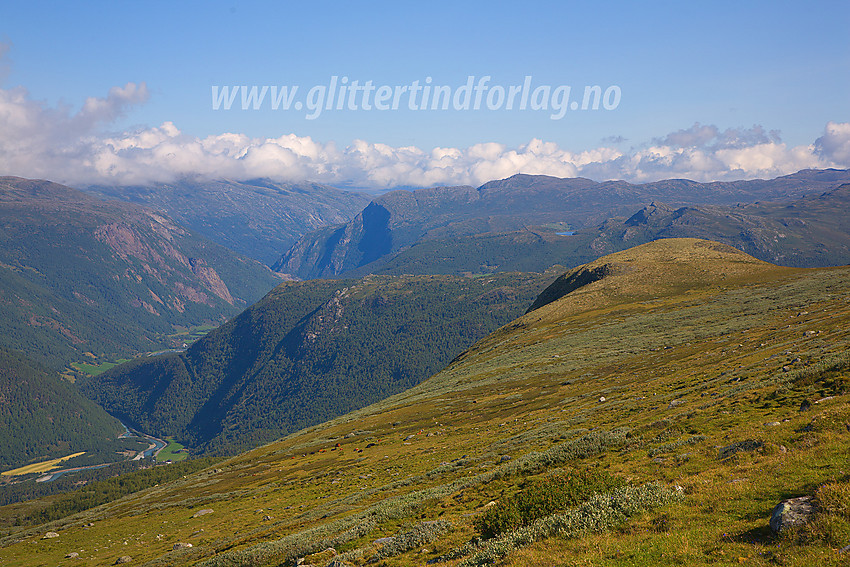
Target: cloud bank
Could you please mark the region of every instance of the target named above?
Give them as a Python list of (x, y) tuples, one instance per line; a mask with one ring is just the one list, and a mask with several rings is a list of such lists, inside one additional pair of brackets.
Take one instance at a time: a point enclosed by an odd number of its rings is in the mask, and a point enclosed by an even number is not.
[(623, 138), (608, 137), (596, 148), (575, 153), (560, 148), (557, 144), (536, 139), (515, 148), (496, 143), (481, 143), (465, 148), (438, 147), (428, 150), (412, 147), (398, 147), (358, 140), (345, 147), (291, 134), (273, 138), (251, 138), (234, 132), (199, 138), (184, 134), (172, 122), (133, 131), (107, 132), (108, 128), (132, 106), (144, 103), (150, 97), (145, 83), (129, 83), (123, 87), (113, 87), (104, 98), (89, 98), (78, 111), (33, 100), (24, 88), (0, 89), (0, 175), (42, 178), (73, 185), (102, 184), (128, 185), (172, 181), (179, 178), (200, 176), (241, 180), (266, 177), (281, 181), (310, 181), (370, 189), (383, 189), (401, 186), (474, 185), (520, 173), (566, 177), (583, 176), (598, 180), (615, 179), (643, 182), (674, 177), (702, 181), (776, 177), (807, 168), (850, 167), (850, 123), (828, 122), (821, 136), (810, 144), (788, 147), (776, 131), (767, 131), (762, 127), (721, 130), (712, 125), (697, 124), (624, 151), (618, 148)]

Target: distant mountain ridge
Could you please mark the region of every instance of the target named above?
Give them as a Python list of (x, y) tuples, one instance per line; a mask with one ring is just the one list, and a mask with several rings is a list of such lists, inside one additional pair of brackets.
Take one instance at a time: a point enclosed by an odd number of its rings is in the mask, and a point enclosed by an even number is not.
[(239, 253), (268, 264), (272, 263), (303, 234), (321, 227), (345, 222), (355, 216), (370, 200), (369, 196), (316, 183), (282, 183), (264, 179), (256, 179), (248, 181), (185, 179), (176, 182), (139, 186), (88, 186), (80, 188), (96, 196), (142, 204), (162, 211), (176, 221), (217, 243)]
[(0, 342), (0, 346), (20, 350), (43, 365), (56, 369), (91, 352), (95, 355), (162, 348), (164, 335), (175, 332), (175, 327), (220, 322), (257, 300), (280, 280), (260, 263), (232, 252), (188, 230), (157, 211), (129, 203), (109, 202), (52, 182), (0, 176)]
[(441, 239), (447, 240), (484, 234), (509, 232), (549, 223), (560, 223), (577, 229), (591, 227), (611, 217), (630, 215), (650, 201), (661, 200), (673, 206), (730, 205), (742, 202), (789, 200), (830, 190), (850, 181), (850, 170), (806, 170), (774, 179), (703, 183), (675, 179), (643, 184), (633, 184), (622, 181), (595, 182), (584, 178), (562, 179), (545, 176), (519, 175), (503, 180), (490, 182), (479, 187), (445, 187), (392, 192), (375, 199), (353, 219), (345, 224), (320, 229), (304, 236), (273, 265), (274, 270), (303, 278), (332, 277), (347, 273), (358, 274), (377, 272), (394, 257), (414, 245)]

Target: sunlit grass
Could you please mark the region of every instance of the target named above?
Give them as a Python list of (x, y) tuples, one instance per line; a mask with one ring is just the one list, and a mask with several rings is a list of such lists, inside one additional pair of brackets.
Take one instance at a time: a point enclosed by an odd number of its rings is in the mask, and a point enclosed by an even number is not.
[(0, 473), (2, 476), (19, 476), (38, 473), (43, 473), (60, 468), (62, 462), (85, 454), (85, 452), (78, 452), (67, 456), (32, 464)]

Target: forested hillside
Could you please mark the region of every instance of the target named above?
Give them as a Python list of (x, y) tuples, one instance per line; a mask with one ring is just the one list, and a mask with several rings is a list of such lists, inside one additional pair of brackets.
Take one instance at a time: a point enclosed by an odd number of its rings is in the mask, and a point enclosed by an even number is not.
[(439, 370), (465, 348), (523, 312), (556, 274), (521, 274), (516, 273), (474, 278), (446, 276), (370, 277), (359, 280), (323, 280), (283, 283), (252, 307), (193, 345), (184, 353), (137, 359), (81, 383), (84, 393), (145, 432), (174, 436), (195, 447), (228, 451), (266, 441), (372, 403), (413, 386)]
[(0, 472), (15, 467), (35, 459), (44, 460), (84, 451), (100, 450), (109, 440), (114, 440), (123, 430), (119, 422), (110, 416), (94, 403), (80, 395), (72, 385), (56, 377), (55, 373), (42, 367), (20, 354), (0, 349)]

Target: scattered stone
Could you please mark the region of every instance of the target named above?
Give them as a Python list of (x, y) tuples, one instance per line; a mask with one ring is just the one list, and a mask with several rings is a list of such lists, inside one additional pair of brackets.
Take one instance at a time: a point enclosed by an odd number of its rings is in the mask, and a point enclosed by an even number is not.
[(773, 427), (781, 425), (780, 422), (774, 421), (770, 422), (765, 423), (765, 426), (772, 427)]
[(775, 533), (780, 533), (787, 528), (807, 523), (813, 513), (815, 508), (812, 496), (803, 496), (782, 501), (773, 510), (769, 523), (771, 530)]
[[(205, 532), (203, 528), (192, 533), (189, 537), (195, 537)], [(157, 537), (157, 539), (162, 539), (158, 537)]]
[(114, 564), (116, 565), (120, 564), (124, 564), (132, 562), (132, 557), (130, 556), (125, 555), (120, 557), (116, 560)]
[(782, 371), (787, 373), (788, 372), (791, 370), (791, 367), (787, 365), (786, 365), (782, 367)]
[(676, 399), (678, 400), (672, 400), (668, 405), (668, 409), (672, 409), (676, 407), (681, 406), (684, 402), (681, 400)]
[(215, 469), (214, 468), (212, 472), (215, 474), (217, 474), (222, 472), (222, 469), (218, 468)]
[(606, 400), (607, 399), (603, 396), (599, 398), (599, 402), (605, 402)]
[(89, 523), (83, 525), (83, 527), (93, 527), (95, 524), (93, 522), (89, 522)]
[(788, 452), (787, 448), (783, 445), (779, 445), (778, 448), (781, 453), (786, 453)]
[(42, 539), (49, 539), (56, 538), (60, 537), (58, 533), (50, 531), (45, 534)]
[(75, 552), (70, 552), (64, 557), (70, 559), (77, 558), (79, 557), (79, 553)]
[(192, 518), (196, 518), (202, 516), (213, 513), (213, 509), (201, 509), (192, 515)]
[(263, 518), (263, 521), (270, 521), (274, 518), (273, 517), (269, 515), (265, 515)]
[(497, 503), (494, 501), (490, 501), (483, 507), (485, 508), (489, 508), (496, 505)]
[(255, 510), (255, 513), (261, 513), (265, 511), (261, 508), (259, 508)]
[(411, 434), (404, 438), (404, 441), (408, 441), (415, 438), (416, 435), (415, 434)]
[(172, 550), (175, 551), (183, 549), (192, 548), (193, 544), (189, 543), (179, 542), (174, 544)]
[(511, 457), (508, 455), (502, 455), (499, 460), (500, 463), (503, 463), (511, 460)]
[(814, 336), (817, 335), (818, 332), (813, 330), (808, 330), (805, 332), (805, 336), (808, 337)]

